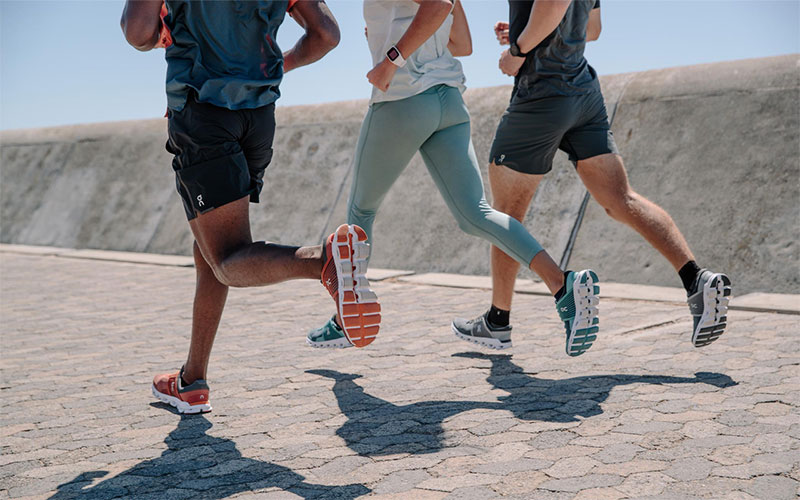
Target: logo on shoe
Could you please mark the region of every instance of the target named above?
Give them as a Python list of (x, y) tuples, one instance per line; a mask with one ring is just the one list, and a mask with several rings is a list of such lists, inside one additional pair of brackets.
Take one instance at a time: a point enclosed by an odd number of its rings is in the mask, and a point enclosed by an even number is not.
[(560, 310), (562, 312), (567, 312), (568, 308), (566, 307), (561, 307)]

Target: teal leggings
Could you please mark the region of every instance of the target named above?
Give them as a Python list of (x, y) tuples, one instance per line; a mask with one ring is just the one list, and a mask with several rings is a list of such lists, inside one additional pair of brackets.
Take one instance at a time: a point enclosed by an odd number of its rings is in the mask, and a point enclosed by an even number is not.
[(417, 95), (397, 101), (375, 103), (370, 108), (363, 122), (355, 154), (354, 175), (348, 206), (348, 223), (360, 225), (366, 232), (371, 243), (373, 222), (377, 211), (389, 190), (418, 150), (437, 187), (461, 229), (467, 233), (485, 239), (528, 268), (533, 257), (543, 249), (519, 221), (490, 207), (486, 201), (482, 180), (470, 134), (470, 117), (460, 93), (456, 88), (439, 85)]

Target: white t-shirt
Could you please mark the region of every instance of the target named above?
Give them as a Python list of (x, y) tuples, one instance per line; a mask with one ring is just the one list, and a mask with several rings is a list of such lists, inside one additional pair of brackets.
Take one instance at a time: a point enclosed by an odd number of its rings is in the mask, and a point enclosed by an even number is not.
[[(443, 84), (457, 88), (463, 92), (465, 88), (465, 79), (460, 61), (454, 58), (447, 47), (453, 22), (452, 11), (439, 30), (411, 55), (406, 55), (406, 65), (397, 70), (387, 92), (383, 92), (374, 87), (370, 103), (399, 100), (416, 95), (436, 85)], [(377, 64), (385, 58), (388, 50), (399, 41), (410, 25), (420, 6), (412, 0), (364, 0), (363, 11), (367, 27), (369, 47), (373, 58), (373, 64)]]

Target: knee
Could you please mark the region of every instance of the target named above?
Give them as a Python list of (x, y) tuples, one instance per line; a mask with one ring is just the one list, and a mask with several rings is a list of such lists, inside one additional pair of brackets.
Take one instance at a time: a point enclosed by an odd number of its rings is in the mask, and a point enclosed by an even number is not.
[(231, 262), (223, 258), (212, 258), (208, 259), (205, 259), (206, 264), (205, 268), (197, 267), (198, 273), (205, 272), (213, 274), (214, 277), (219, 283), (229, 287), (242, 287), (243, 285), (237, 281), (233, 272)]
[(528, 210), (528, 205), (517, 200), (496, 200), (498, 199), (492, 201), (492, 207), (499, 212), (503, 213), (515, 219), (520, 222), (524, 220)]
[(460, 229), (464, 232), (473, 236), (481, 236), (484, 232), (484, 227), (487, 222), (487, 215), (494, 211), (485, 203), (481, 205), (475, 205), (467, 207), (461, 207), (456, 218)]
[(370, 208), (362, 208), (362, 206), (356, 203), (352, 203), (349, 209), (349, 219), (354, 223), (358, 224), (364, 220), (374, 220), (377, 210)]
[(627, 221), (636, 211), (636, 207), (639, 201), (639, 195), (631, 189), (616, 196), (602, 200), (601, 204), (609, 216), (618, 221)]

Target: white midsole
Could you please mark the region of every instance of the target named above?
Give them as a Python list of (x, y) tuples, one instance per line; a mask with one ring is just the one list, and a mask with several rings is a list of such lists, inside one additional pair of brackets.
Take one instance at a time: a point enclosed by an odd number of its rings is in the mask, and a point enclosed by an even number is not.
[(497, 339), (480, 337), (474, 337), (462, 334), (451, 322), (451, 329), (457, 337), (463, 340), (495, 349), (501, 350), (513, 347), (511, 341), (504, 343)]
[(187, 413), (189, 414), (212, 411), (211, 405), (207, 403), (196, 405), (191, 405), (188, 403), (172, 396), (165, 394), (159, 392), (153, 384), (152, 386), (152, 392), (155, 397), (165, 403), (169, 404), (177, 409), (179, 413)]
[[(721, 273), (716, 273), (707, 280), (703, 288), (703, 312), (694, 333), (695, 338), (699, 335), (701, 330), (721, 323), (720, 318), (727, 315), (728, 306), (731, 296), (725, 296), (724, 291), (726, 286), (723, 281)], [(717, 284), (713, 289), (711, 284), (715, 277)]]

